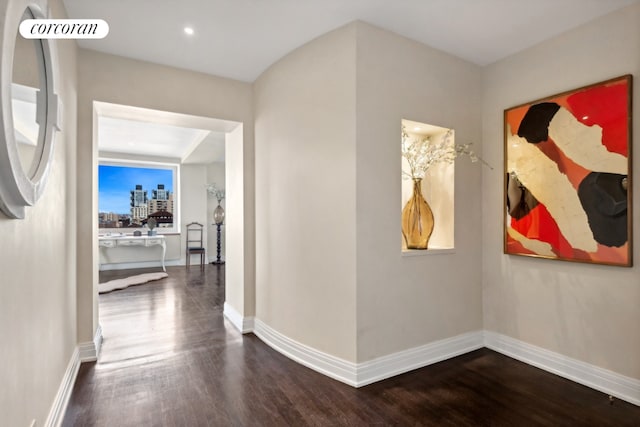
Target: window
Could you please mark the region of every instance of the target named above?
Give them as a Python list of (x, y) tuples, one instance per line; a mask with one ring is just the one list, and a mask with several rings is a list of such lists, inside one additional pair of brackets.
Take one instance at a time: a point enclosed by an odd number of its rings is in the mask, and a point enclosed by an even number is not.
[(179, 165), (149, 162), (131, 162), (101, 159), (98, 168), (98, 187), (99, 193), (98, 222), (101, 232), (120, 232), (125, 233), (132, 232), (145, 226), (150, 218), (154, 218), (160, 232), (177, 232), (179, 220), (178, 175)]

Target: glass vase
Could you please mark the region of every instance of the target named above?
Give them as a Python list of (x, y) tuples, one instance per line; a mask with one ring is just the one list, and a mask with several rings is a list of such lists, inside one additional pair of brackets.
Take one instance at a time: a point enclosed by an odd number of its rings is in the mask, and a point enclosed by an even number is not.
[(225, 212), (221, 205), (220, 206), (220, 202), (217, 207), (215, 209), (213, 213), (214, 223), (217, 224), (222, 224), (224, 221), (225, 216)]
[(421, 184), (422, 180), (417, 178), (413, 180), (413, 192), (402, 211), (402, 221), (401, 226), (403, 235), (407, 249), (427, 249), (429, 240), (434, 228), (434, 219), (432, 211), (422, 194)]

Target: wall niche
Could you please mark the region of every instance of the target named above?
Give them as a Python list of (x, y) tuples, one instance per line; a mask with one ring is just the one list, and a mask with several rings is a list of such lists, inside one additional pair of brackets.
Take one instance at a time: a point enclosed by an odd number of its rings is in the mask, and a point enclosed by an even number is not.
[[(407, 239), (402, 237), (402, 251), (404, 255), (420, 255), (454, 249), (454, 191), (455, 161), (432, 161), (444, 150), (453, 150), (455, 146), (455, 131), (451, 129), (425, 123), (403, 119), (401, 123), (403, 132), (401, 140), (402, 184), (401, 192), (402, 196), (401, 210), (405, 208), (414, 191), (414, 181), (411, 176), (423, 176), (421, 183), (422, 195), (427, 202), (433, 214), (433, 230), (428, 243), (428, 249), (407, 249)], [(416, 154), (419, 150), (421, 158), (427, 163), (426, 170), (416, 170)], [(407, 158), (413, 156), (413, 173), (411, 163)]]

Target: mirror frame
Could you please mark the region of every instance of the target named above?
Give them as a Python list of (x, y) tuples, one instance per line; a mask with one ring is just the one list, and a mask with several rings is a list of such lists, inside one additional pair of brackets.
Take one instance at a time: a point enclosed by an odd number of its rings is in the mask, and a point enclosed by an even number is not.
[(44, 136), (41, 156), (33, 174), (29, 176), (29, 171), (24, 169), (21, 163), (14, 131), (14, 126), (11, 90), (16, 39), (19, 35), (17, 30), (27, 7), (36, 19), (44, 19), (48, 17), (47, 0), (9, 0), (5, 2), (3, 20), (4, 28), (0, 35), (0, 46), (2, 58), (0, 72), (0, 103), (2, 110), (0, 118), (0, 210), (9, 218), (21, 219), (25, 218), (25, 207), (34, 205), (44, 192), (53, 160), (53, 153), (55, 134), (59, 127), (61, 107), (57, 92), (57, 58), (55, 50), (55, 39), (40, 39), (45, 67), (39, 71), (44, 74), (46, 85), (46, 97), (45, 120), (39, 125), (44, 127)]

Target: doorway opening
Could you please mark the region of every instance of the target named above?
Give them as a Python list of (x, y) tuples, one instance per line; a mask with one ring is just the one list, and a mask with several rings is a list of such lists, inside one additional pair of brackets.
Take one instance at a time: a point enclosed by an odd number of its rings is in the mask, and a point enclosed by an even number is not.
[[(204, 224), (204, 244), (207, 263), (227, 259), (228, 247), (227, 242), (243, 229), (243, 173), (242, 154), (243, 124), (239, 122), (188, 115), (95, 101), (94, 106), (94, 170), (95, 174), (93, 214), (98, 247), (94, 254), (94, 263), (100, 270), (96, 276), (100, 281), (100, 271), (130, 270), (133, 274), (140, 270), (163, 271), (167, 267), (185, 266), (186, 261), (186, 225), (193, 222)], [(219, 200), (207, 190), (213, 185), (224, 191), (225, 197), (219, 203), (226, 212), (224, 221), (219, 228), (213, 217)], [(94, 300), (95, 317), (100, 332), (98, 295), (95, 291)], [(218, 254), (218, 228), (221, 229), (220, 253)], [(227, 276), (227, 269), (222, 267), (222, 275)]]

